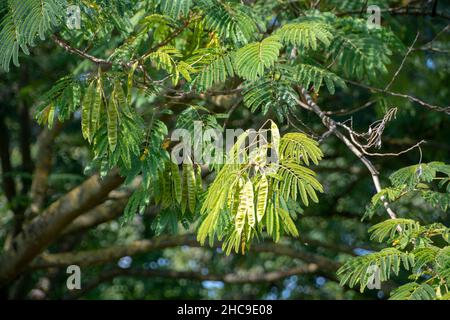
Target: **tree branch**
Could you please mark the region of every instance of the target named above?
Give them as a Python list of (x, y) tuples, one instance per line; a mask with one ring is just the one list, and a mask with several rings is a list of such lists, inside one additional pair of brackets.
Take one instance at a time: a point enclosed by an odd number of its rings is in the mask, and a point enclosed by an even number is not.
[[(322, 122), (328, 129), (330, 131), (348, 147), (352, 153), (356, 155), (368, 169), (372, 177), (373, 183), (375, 187), (377, 193), (381, 191), (381, 186), (379, 178), (379, 173), (373, 164), (348, 138), (337, 129), (337, 123), (323, 112), (320, 107), (316, 104), (308, 93), (304, 88), (300, 88), (301, 93), (304, 98), (306, 102), (298, 101), (296, 102), (304, 108), (312, 111), (321, 118)], [(393, 210), (391, 209), (387, 200), (383, 199), (383, 204), (387, 212), (391, 219), (397, 218), (397, 216)]]
[(104, 65), (110, 67), (111, 67), (113, 63), (104, 59), (99, 58), (91, 55), (78, 49), (73, 47), (65, 41), (58, 36), (57, 34), (53, 34), (52, 36), (51, 34), (51, 39), (59, 46), (69, 52), (73, 54), (88, 60), (99, 65)]
[(130, 64), (131, 65), (140, 60), (144, 59), (153, 52), (162, 47), (167, 45), (168, 44), (185, 30), (189, 25), (192, 21), (192, 19), (190, 18), (184, 21), (182, 26), (179, 28), (175, 30), (164, 40), (151, 48), (139, 58), (132, 61)]
[(60, 233), (64, 228), (78, 216), (94, 207), (103, 201), (110, 191), (116, 188), (124, 181), (117, 173), (113, 173), (103, 179), (96, 175), (88, 179), (80, 185), (56, 201), (40, 215), (38, 216), (25, 226), (22, 232), (16, 236), (12, 243), (11, 247), (0, 256), (0, 287), (15, 279), (37, 255), (43, 251)]
[[(135, 241), (127, 245), (119, 246), (113, 246), (101, 249), (52, 254), (43, 254), (31, 263), (30, 267), (34, 269), (38, 269), (54, 267), (63, 267), (74, 264), (81, 266), (89, 266), (103, 264), (120, 259), (125, 256), (131, 256), (184, 245), (194, 247), (201, 247), (194, 235), (180, 235), (178, 236), (164, 236), (152, 239)], [(251, 252), (267, 252), (299, 259), (303, 261), (317, 264), (322, 269), (327, 271), (334, 272), (339, 268), (339, 264), (330, 259), (310, 253), (293, 249), (292, 247), (286, 245), (266, 243), (256, 244), (251, 246)]]
[(307, 262), (317, 264), (320, 268), (322, 270), (333, 273), (337, 271), (340, 266), (340, 264), (326, 257), (293, 248), (292, 246), (272, 243), (263, 243), (259, 244), (251, 245), (251, 252), (268, 252), (301, 260)]
[(405, 63), (407, 58), (413, 49), (415, 44), (417, 41), (420, 34), (418, 31), (412, 43), (408, 49), (400, 65), (394, 75), (390, 81), (386, 86), (383, 91), (388, 91), (391, 86), (397, 78), (401, 71)]
[(134, 255), (183, 245), (196, 246), (200, 246), (193, 235), (182, 235), (180, 236), (165, 236), (148, 240), (137, 240), (127, 245), (119, 246), (113, 246), (101, 249), (74, 252), (51, 254), (43, 254), (36, 259), (30, 266), (32, 268), (38, 268), (59, 267), (74, 264), (82, 266), (87, 266), (101, 264), (120, 259), (121, 257)]
[(48, 186), (48, 178), (52, 165), (54, 141), (62, 129), (63, 126), (58, 120), (51, 129), (45, 128), (39, 135), (37, 139), (37, 153), (30, 194), (31, 203), (26, 213), (27, 218), (31, 218), (37, 215), (41, 211), (44, 204)]
[(122, 214), (125, 207), (129, 199), (125, 197), (115, 200), (111, 200), (99, 205), (91, 210), (78, 217), (64, 230), (63, 235), (74, 233), (79, 233), (88, 230), (101, 224), (112, 220), (118, 217)]
[(409, 100), (422, 106), (434, 111), (443, 112), (447, 114), (450, 114), (450, 106), (444, 107), (442, 107), (430, 104), (420, 99), (410, 95), (394, 92), (370, 86), (363, 84), (350, 80), (344, 80), (347, 82), (356, 86), (369, 90), (376, 92), (402, 98)]
[(314, 263), (310, 263), (288, 269), (261, 273), (252, 272), (244, 274), (231, 273), (222, 275), (210, 274), (205, 274), (197, 272), (184, 271), (164, 270), (134, 269), (115, 269), (106, 271), (82, 287), (82, 289), (73, 293), (65, 297), (66, 300), (78, 299), (104, 282), (108, 282), (117, 277), (125, 276), (130, 277), (162, 278), (185, 279), (200, 281), (219, 281), (230, 284), (276, 282), (290, 276), (305, 274), (314, 274), (320, 272), (320, 268)]

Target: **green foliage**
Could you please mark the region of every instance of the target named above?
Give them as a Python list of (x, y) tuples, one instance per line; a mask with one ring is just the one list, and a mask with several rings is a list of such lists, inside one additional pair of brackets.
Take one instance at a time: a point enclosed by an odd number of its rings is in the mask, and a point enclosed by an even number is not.
[[(202, 221), (199, 231), (199, 240), (225, 239), (224, 248), (245, 251), (255, 235), (260, 236), (263, 230), (276, 241), (284, 234), (297, 235), (291, 203), (299, 199), (304, 206), (318, 201), (317, 192), (323, 191), (312, 170), (306, 168), (312, 163), (316, 164), (323, 156), (315, 141), (300, 133), (288, 133), (281, 138), (274, 123), (270, 129), (259, 131), (257, 137), (269, 131), (275, 140), (252, 150), (239, 151), (239, 144), (250, 139), (252, 132), (246, 132), (232, 150), (229, 159), (244, 158), (246, 164), (227, 163), (222, 166), (209, 166), (219, 171), (203, 199), (198, 164), (188, 157), (183, 165), (177, 169), (169, 160), (165, 144), (168, 128), (158, 118), (158, 111), (152, 110), (148, 129), (146, 113), (133, 108), (133, 90), (155, 97), (156, 87), (164, 88), (169, 79), (175, 92), (189, 88), (202, 93), (237, 76), (244, 80), (242, 84), (243, 103), (253, 112), (274, 112), (281, 123), (293, 112), (299, 98), (295, 86), (302, 86), (318, 93), (324, 83), (332, 95), (337, 85), (345, 89), (345, 83), (339, 75), (348, 75), (360, 78), (372, 78), (386, 69), (391, 51), (395, 49), (395, 37), (387, 30), (369, 30), (363, 20), (351, 17), (339, 18), (330, 13), (306, 11), (304, 17), (278, 25), (276, 20), (268, 36), (260, 17), (255, 16), (250, 6), (234, 1), (179, 0), (175, 1), (157, 0), (137, 7), (134, 19), (118, 18), (118, 13), (127, 11), (120, 0), (109, 9), (102, 2), (97, 5), (90, 2), (83, 4), (95, 11), (95, 17), (87, 17), (89, 28), (96, 22), (114, 19), (114, 26), (124, 38), (121, 45), (108, 58), (119, 65), (110, 70), (86, 73), (81, 80), (71, 76), (61, 79), (46, 95), (38, 112), (40, 122), (52, 125), (56, 115), (61, 120), (67, 119), (81, 106), (82, 135), (92, 146), (94, 155), (93, 166), (99, 166), (103, 176), (116, 165), (126, 177), (128, 183), (141, 174), (144, 184), (134, 193), (126, 210), (128, 219), (136, 212), (142, 212), (152, 201), (167, 212), (179, 207), (181, 214), (189, 211), (193, 217), (201, 207)], [(195, 140), (194, 121), (201, 121), (204, 129), (221, 129), (219, 117), (200, 105), (192, 105), (178, 115), (176, 127), (189, 129), (196, 148), (204, 142)], [(57, 13), (48, 13), (48, 19), (41, 21), (31, 5), (42, 2), (28, 0), (21, 6), (20, 17), (29, 11), (34, 22), (18, 30), (23, 44), (30, 44), (36, 34), (44, 35), (56, 22), (52, 17)], [(386, 195), (391, 200), (402, 195), (401, 187), (394, 184), (394, 188), (384, 190), (373, 198), (373, 207), (378, 207)], [(449, 205), (448, 198), (429, 189), (422, 192), (429, 203), (445, 208)], [(279, 161), (267, 163), (267, 154), (272, 151), (279, 155)], [(11, 7), (5, 21), (17, 14)], [(288, 51), (296, 46), (299, 56)], [(313, 51), (324, 57), (320, 63)], [(107, 22), (101, 32), (109, 31)], [(58, 9), (49, 3), (49, 10)], [(2, 27), (2, 34), (10, 30)], [(122, 63), (132, 58), (131, 64)], [(167, 217), (179, 216), (167, 213)]]
[(365, 19), (343, 18), (339, 19), (332, 15), (326, 14), (323, 18), (332, 25), (334, 32), (334, 38), (328, 49), (331, 55), (332, 60), (337, 62), (337, 68), (343, 71), (345, 75), (361, 79), (367, 78), (373, 80), (381, 73), (387, 73), (387, 66), (390, 62), (390, 57), (394, 51), (398, 51), (404, 48), (390, 30), (382, 28), (378, 29), (377, 28), (369, 29)]
[(432, 300), (436, 298), (436, 294), (432, 286), (425, 283), (420, 284), (413, 282), (404, 285), (394, 290), (390, 299), (393, 300)]
[(371, 232), (371, 236), (370, 239), (375, 241), (382, 242), (386, 239), (394, 239), (397, 233), (401, 232), (404, 233), (410, 233), (419, 231), (420, 225), (419, 223), (413, 220), (409, 219), (390, 219), (378, 224), (377, 224), (369, 229), (369, 232)]
[(79, 81), (75, 76), (66, 76), (57, 81), (52, 88), (41, 97), (41, 102), (37, 109), (36, 118), (39, 124), (46, 125), (50, 128), (52, 127), (56, 118), (60, 121), (67, 120), (71, 115), (81, 104), (81, 95), (82, 81)]
[(407, 190), (412, 190), (417, 186), (419, 182), (430, 182), (435, 179), (438, 172), (445, 174), (449, 179), (450, 175), (450, 165), (440, 162), (433, 162), (426, 164), (420, 164), (407, 167), (401, 169), (397, 171), (390, 176), (390, 179), (394, 187), (402, 187), (406, 186)]
[(144, 58), (149, 59), (154, 61), (157, 69), (162, 69), (166, 71), (170, 76), (172, 80), (173, 85), (177, 85), (179, 81), (181, 75), (188, 81), (192, 81), (191, 74), (197, 71), (191, 65), (183, 61), (177, 60), (183, 56), (176, 47), (168, 46), (164, 46), (153, 52)]
[[(422, 226), (414, 220), (402, 219), (393, 219), (385, 221), (374, 226), (370, 229), (372, 233), (371, 238), (381, 242), (387, 240), (393, 247), (348, 260), (339, 270), (338, 274), (341, 279), (341, 285), (347, 284), (352, 287), (359, 283), (361, 292), (365, 289), (372, 274), (370, 269), (375, 265), (380, 271), (380, 281), (386, 281), (392, 277), (391, 270), (395, 276), (399, 276), (400, 266), (403, 265), (404, 269), (412, 272), (410, 279), (414, 281), (401, 286), (392, 292), (391, 299), (427, 299), (442, 298), (442, 289), (448, 292), (447, 285), (450, 280), (449, 266), (450, 262), (449, 246), (437, 247), (433, 243), (438, 235), (448, 243), (448, 228), (441, 225), (429, 226)], [(417, 280), (425, 280), (419, 284)]]
[(347, 88), (344, 80), (332, 72), (326, 70), (319, 67), (307, 64), (297, 64), (292, 70), (294, 80), (298, 81), (301, 86), (305, 88), (309, 88), (312, 86), (315, 92), (319, 92), (320, 88), (324, 82), (330, 94), (335, 94), (335, 87), (339, 86), (343, 88)]
[(119, 107), (116, 99), (115, 98), (115, 94), (113, 93), (110, 98), (109, 102), (107, 106), (107, 118), (108, 136), (108, 140), (110, 148), (110, 149), (113, 153), (117, 145), (118, 130), (119, 122)]
[(347, 284), (352, 287), (359, 283), (361, 292), (363, 292), (372, 274), (370, 269), (374, 266), (380, 270), (380, 281), (385, 281), (391, 277), (391, 272), (398, 276), (401, 265), (408, 271), (414, 264), (414, 255), (402, 252), (394, 248), (387, 248), (378, 252), (372, 253), (349, 260), (339, 269), (337, 274), (341, 279), (341, 285)]
[[(402, 260), (404, 269), (411, 272), (409, 279), (413, 281), (400, 286), (391, 293), (391, 300), (419, 300), (448, 299), (448, 285), (450, 281), (450, 248), (449, 229), (444, 225), (437, 223), (425, 226), (414, 220), (410, 219), (399, 218), (384, 221), (375, 225), (368, 230), (371, 234), (371, 239), (380, 242), (387, 242), (391, 247), (359, 257), (348, 260), (338, 271), (342, 285), (347, 284), (352, 287), (358, 284), (362, 293), (370, 280), (374, 265), (380, 270), (380, 281), (385, 281), (391, 278), (391, 270), (398, 277)], [(394, 177), (407, 177), (410, 168), (404, 168), (394, 174)], [(401, 183), (410, 179), (400, 179)], [(431, 181), (429, 176), (427, 180)]]
[(331, 28), (329, 24), (318, 21), (311, 20), (307, 20), (298, 23), (288, 24), (278, 29), (276, 33), (280, 38), (283, 43), (301, 47), (307, 49), (316, 50), (319, 42), (323, 43), (325, 46), (329, 46), (333, 37), (331, 32)]
[[(412, 300), (448, 299), (449, 295), (448, 285), (450, 281), (450, 247), (449, 228), (439, 223), (422, 226), (418, 221), (412, 219), (398, 218), (384, 221), (375, 225), (369, 229), (371, 240), (388, 243), (390, 247), (383, 250), (348, 260), (338, 271), (342, 285), (347, 284), (352, 287), (358, 284), (362, 293), (371, 277), (372, 265), (380, 269), (380, 280), (385, 281), (391, 278), (391, 270), (398, 277), (402, 260), (405, 271), (410, 271), (409, 282), (395, 289), (391, 294), (391, 299)], [(429, 190), (431, 186), (424, 183), (431, 183), (436, 179), (438, 173), (445, 174), (447, 179), (449, 171), (448, 165), (440, 162), (427, 163), (403, 168), (392, 174), (390, 178), (394, 187), (384, 189), (372, 198), (372, 206), (383, 206), (383, 202), (387, 200), (391, 203), (410, 194), (417, 193), (421, 195), (439, 194), (443, 196), (447, 194)], [(448, 202), (433, 201), (427, 200), (428, 203), (446, 210), (448, 206)]]
[(270, 78), (261, 78), (260, 80), (248, 84), (243, 92), (243, 97), (244, 105), (248, 107), (253, 112), (259, 111), (265, 115), (270, 110), (276, 113), (280, 122), (284, 121), (285, 116), (288, 114), (295, 104), (298, 96), (292, 87), (290, 82), (282, 78), (277, 80)]
[[(307, 207), (310, 198), (317, 203), (316, 191), (323, 192), (322, 187), (315, 177), (315, 173), (304, 166), (310, 159), (316, 163), (322, 158), (322, 154), (315, 141), (302, 134), (288, 134), (280, 138), (277, 126), (271, 121), (271, 128), (255, 132), (247, 131), (240, 136), (228, 155), (227, 162), (218, 173), (214, 181), (209, 187), (206, 197), (201, 209), (203, 220), (198, 231), (198, 239), (203, 244), (208, 236), (211, 245), (215, 237), (224, 238), (223, 247), (228, 254), (233, 250), (244, 253), (248, 249), (253, 238), (262, 234), (263, 230), (277, 242), (280, 238), (282, 233), (298, 236), (298, 232), (289, 211), (287, 202), (296, 200), (298, 193)], [(272, 139), (270, 143), (262, 135), (270, 132)], [(223, 216), (228, 223), (223, 227), (219, 222)], [(268, 155), (270, 151), (271, 156), (276, 155), (276, 161), (272, 162)], [(255, 147), (258, 140), (259, 146)], [(244, 143), (248, 140), (249, 144)], [(299, 157), (300, 153), (304, 156)]]
[[(361, 8), (361, 3), (351, 0), (331, 0), (327, 1), (327, 6), (331, 7), (330, 8), (342, 10), (344, 11), (361, 10), (361, 11), (363, 15), (365, 12)], [(370, 3), (372, 5), (376, 5), (382, 8), (388, 7), (390, 0), (375, 0)]]
[(348, 34), (338, 36), (330, 48), (335, 60), (339, 61), (344, 70), (347, 75), (362, 78), (366, 75), (370, 78), (374, 79), (376, 76), (378, 71), (380, 72), (387, 73), (386, 65), (390, 62), (388, 56), (391, 55), (391, 51), (384, 47), (382, 40), (370, 37), (361, 37), (360, 35)]
[(0, 67), (8, 72), (11, 58), (15, 66), (19, 66), (19, 47), (27, 56), (29, 52), (28, 46), (35, 46), (35, 40), (38, 35), (41, 40), (44, 40), (48, 31), (58, 24), (60, 19), (65, 11), (66, 5), (66, 1), (54, 0), (7, 0), (1, 4), (7, 8), (7, 11), (0, 23)]
[(251, 13), (251, 9), (239, 3), (214, 0), (197, 0), (196, 5), (202, 10), (206, 28), (216, 31), (223, 41), (230, 41), (236, 44), (244, 44), (253, 39), (258, 32), (258, 26), (256, 18)]
[(160, 10), (166, 15), (168, 15), (174, 18), (177, 18), (181, 16), (187, 16), (190, 10), (190, 6), (192, 5), (192, 0), (160, 0)]
[(309, 138), (304, 134), (300, 133), (286, 133), (280, 141), (280, 151), (282, 159), (297, 161), (299, 161), (309, 166), (311, 160), (316, 166), (323, 156), (322, 151), (318, 147), (318, 143), (315, 141)]
[(159, 172), (158, 180), (153, 188), (155, 202), (160, 205), (162, 209), (166, 209), (170, 207), (178, 207), (184, 215), (188, 210), (191, 214), (195, 214), (197, 205), (197, 198), (199, 197), (202, 190), (198, 188), (198, 185), (196, 179), (199, 178), (195, 173), (198, 167), (194, 167), (192, 160), (186, 159), (185, 163), (182, 164), (182, 170), (181, 174), (178, 165), (170, 161), (165, 164), (165, 170)]
[(224, 82), (229, 78), (234, 77), (234, 69), (232, 63), (232, 54), (225, 54), (223, 55), (217, 55), (213, 61), (209, 64), (204, 67), (195, 78), (195, 86), (198, 91), (206, 91), (214, 85), (219, 83)]
[(82, 115), (81, 124), (83, 137), (91, 143), (99, 125), (99, 119), (102, 105), (103, 97), (102, 88), (103, 90), (101, 76), (99, 76), (98, 79), (92, 80), (88, 88), (83, 100), (82, 105)]
[[(57, 81), (36, 105), (38, 123), (52, 127), (56, 121), (72, 120), (81, 122), (81, 133), (73, 134), (78, 125), (67, 129), (81, 142), (83, 137), (91, 153), (78, 150), (54, 159), (58, 166), (68, 158), (78, 167), (87, 164), (86, 173), (98, 170), (102, 178), (117, 167), (131, 193), (122, 221), (131, 221), (136, 215), (155, 210), (159, 213), (145, 218), (143, 235), (176, 232), (180, 224), (192, 232), (196, 226), (200, 243), (222, 241), (224, 252), (248, 252), (254, 240), (270, 238), (277, 243), (284, 236), (299, 237), (298, 211), (320, 201), (317, 194), (324, 191), (321, 183), (331, 187), (330, 195), (350, 177), (339, 173), (318, 175), (309, 167), (322, 161), (323, 155), (316, 141), (301, 132), (289, 132), (294, 121), (309, 123), (304, 128), (320, 134), (319, 119), (298, 107), (299, 87), (307, 89), (329, 115), (335, 102), (356, 105), (369, 97), (370, 92), (349, 91), (344, 78), (376, 83), (388, 71), (391, 58), (403, 57), (404, 47), (389, 28), (398, 31), (403, 26), (389, 22), (379, 29), (369, 29), (363, 14), (339, 14), (339, 10), (360, 10), (362, 6), (354, 1), (336, 1), (316, 2), (316, 11), (305, 1), (171, 0), (130, 1), (126, 0), (83, 0), (73, 2), (82, 8), (82, 30), (68, 30), (63, 24), (67, 2), (52, 0), (6, 0), (0, 4), (0, 66), (8, 71), (11, 60), (18, 66), (20, 51), (27, 54), (38, 38), (43, 40), (58, 27), (57, 33), (72, 49), (64, 56), (60, 47), (55, 52), (64, 58), (64, 77)], [(449, 297), (449, 229), (441, 223), (427, 224), (410, 216), (381, 222), (370, 228), (370, 239), (386, 244), (388, 248), (346, 261), (339, 273), (341, 283), (366, 289), (372, 267), (379, 267), (382, 281), (403, 279), (406, 273), (409, 281), (392, 292), (391, 299), (445, 299)], [(450, 205), (450, 165), (432, 161), (404, 168), (390, 175), (392, 185), (375, 194), (365, 216), (370, 217), (384, 209), (386, 201), (403, 217), (408, 214), (422, 214), (426, 220), (445, 213)], [(176, 128), (188, 129), (194, 148), (206, 149), (208, 144), (196, 136), (195, 121), (201, 122), (203, 130), (258, 125), (267, 119), (268, 114), (279, 119), (280, 129), (270, 120), (258, 131), (248, 130), (240, 136), (229, 153), (225, 164), (202, 164), (193, 156), (186, 156), (183, 164), (175, 164), (168, 155), (175, 149), (167, 134)], [(434, 55), (424, 56), (422, 50), (415, 49), (395, 83), (399, 92), (413, 90), (400, 84), (409, 63), (423, 64), (424, 57), (439, 66), (442, 61)], [(322, 227), (337, 233), (339, 223), (320, 220), (317, 214), (300, 222), (312, 234)], [(333, 199), (335, 213), (357, 211), (358, 199)], [(410, 115), (421, 112), (402, 104), (405, 126), (410, 126)], [(432, 115), (426, 114), (423, 119), (441, 126), (436, 134), (445, 135), (444, 124)], [(331, 170), (328, 163), (348, 165), (347, 158), (332, 156), (322, 169)], [(361, 117), (367, 122), (382, 110), (376, 106)], [(28, 90), (21, 79), (15, 87), (25, 97)], [(341, 150), (324, 138), (324, 150)], [(55, 47), (53, 43), (38, 53), (46, 56)], [(426, 67), (444, 79), (440, 68)], [(358, 232), (349, 222), (344, 232)], [(399, 101), (382, 98), (386, 106)], [(417, 131), (428, 137), (430, 133), (420, 127)], [(443, 97), (447, 89), (436, 86)], [(403, 204), (414, 198), (414, 207)], [(387, 7), (387, 0), (373, 2)], [(35, 65), (30, 63), (28, 72), (33, 73)], [(107, 61), (98, 64), (92, 56)], [(429, 207), (433, 212), (418, 212)], [(427, 91), (417, 95), (432, 95)]]
[(399, 201), (407, 195), (414, 194), (419, 196), (432, 207), (446, 212), (450, 204), (450, 189), (448, 183), (450, 176), (450, 166), (441, 162), (431, 162), (429, 163), (423, 163), (406, 167), (395, 172), (389, 177), (393, 186), (382, 189), (380, 192), (373, 196), (371, 203), (366, 212), (364, 217), (370, 217), (383, 207), (383, 199), (387, 199), (390, 203)]
[(276, 60), (278, 59), (279, 51), (282, 45), (279, 41), (279, 38), (275, 36), (271, 36), (259, 42), (248, 44), (237, 51), (235, 56), (236, 72), (245, 79), (254, 81), (261, 77), (265, 73), (265, 69), (273, 66)]

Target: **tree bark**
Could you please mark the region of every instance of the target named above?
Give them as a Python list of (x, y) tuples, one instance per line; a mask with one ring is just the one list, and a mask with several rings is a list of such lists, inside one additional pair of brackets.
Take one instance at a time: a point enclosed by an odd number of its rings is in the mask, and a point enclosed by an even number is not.
[(36, 216), (42, 209), (47, 191), (48, 185), (48, 178), (52, 166), (53, 152), (53, 146), (55, 139), (61, 130), (63, 126), (60, 122), (56, 122), (52, 129), (45, 128), (39, 135), (37, 141), (37, 149), (36, 164), (34, 169), (30, 195), (31, 199), (31, 204), (26, 213), (27, 218)]
[(12, 243), (11, 247), (0, 257), (0, 287), (4, 286), (15, 279), (39, 253), (40, 253), (55, 239), (56, 239), (62, 230), (81, 214), (91, 209), (104, 201), (110, 191), (116, 188), (123, 182), (123, 178), (115, 173), (108, 176), (102, 180), (98, 175), (93, 176), (77, 187), (53, 203), (50, 207), (24, 227), (22, 232), (16, 236)]

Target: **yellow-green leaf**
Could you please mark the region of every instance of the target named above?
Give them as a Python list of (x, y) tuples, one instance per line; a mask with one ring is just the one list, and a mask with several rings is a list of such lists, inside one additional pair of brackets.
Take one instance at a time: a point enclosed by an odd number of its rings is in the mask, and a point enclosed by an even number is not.
[(257, 200), (256, 215), (258, 224), (263, 219), (267, 204), (268, 192), (268, 181), (265, 175), (262, 175), (262, 176), (259, 182), (258, 189)]
[(179, 171), (178, 165), (170, 160), (172, 179), (174, 194), (176, 201), (180, 204), (181, 202), (182, 194), (181, 177)]
[(195, 213), (196, 201), (196, 184), (195, 173), (194, 171), (192, 162), (188, 161), (191, 163), (183, 163), (183, 170), (186, 170), (186, 179), (188, 195), (188, 206), (191, 213)]
[[(246, 217), (248, 217), (249, 223), (250, 225), (252, 222), (254, 227), (254, 201), (253, 185), (250, 179), (245, 184), (240, 193), (239, 201), (239, 205), (237, 211), (235, 219), (235, 227), (238, 233), (241, 234), (243, 230), (245, 225)], [(251, 218), (253, 221), (250, 221)]]
[(91, 128), (90, 130), (91, 122), (91, 113), (92, 107), (95, 97), (95, 81), (92, 81), (89, 85), (82, 102), (82, 117), (81, 121), (82, 131), (83, 137), (88, 140), (91, 135)]
[(114, 93), (112, 93), (107, 108), (107, 117), (108, 135), (108, 139), (111, 152), (115, 152), (114, 151), (117, 145), (118, 123), (118, 114), (117, 103), (114, 97)]

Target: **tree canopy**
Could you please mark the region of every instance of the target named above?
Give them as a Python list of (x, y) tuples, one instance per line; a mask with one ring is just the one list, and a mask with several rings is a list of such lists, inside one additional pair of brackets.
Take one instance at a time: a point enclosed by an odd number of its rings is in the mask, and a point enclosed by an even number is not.
[[(450, 235), (448, 209), (450, 204), (449, 39), (450, 5), (443, 1), (259, 0), (4, 0), (0, 1), (0, 246), (0, 287), (2, 296), (11, 299), (350, 299), (450, 300)], [(81, 268), (80, 287), (72, 291), (67, 284), (69, 265)]]

